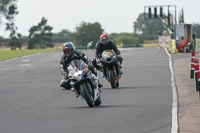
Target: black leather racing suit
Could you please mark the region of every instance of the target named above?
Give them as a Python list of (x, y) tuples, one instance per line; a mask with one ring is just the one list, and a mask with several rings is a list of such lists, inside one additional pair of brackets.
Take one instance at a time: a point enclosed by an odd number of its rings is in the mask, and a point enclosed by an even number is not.
[[(102, 69), (98, 64), (97, 66), (96, 59), (97, 58), (101, 58), (101, 55), (103, 51), (108, 50), (112, 50), (118, 55), (120, 55), (121, 54), (117, 47), (116, 46), (114, 42), (110, 41), (109, 40), (108, 44), (104, 45), (99, 41), (100, 42), (97, 42), (96, 46), (95, 50), (96, 48), (95, 55), (95, 60), (94, 58), (92, 62), (94, 67), (98, 70), (102, 70)], [(120, 62), (121, 65), (122, 63), (123, 58), (121, 57), (118, 58)]]
[(74, 59), (83, 60), (88, 66), (88, 67), (92, 72), (94, 74), (97, 76), (97, 74), (94, 70), (94, 68), (90, 59), (86, 57), (84, 53), (80, 51), (76, 51), (76, 49), (74, 53), (71, 57), (67, 57), (63, 54), (60, 61), (61, 72), (64, 77), (65, 78), (61, 81), (60, 86), (63, 87), (68, 90), (71, 89), (71, 85), (69, 84), (68, 75), (68, 71), (67, 67), (70, 65), (71, 61), (76, 60)]

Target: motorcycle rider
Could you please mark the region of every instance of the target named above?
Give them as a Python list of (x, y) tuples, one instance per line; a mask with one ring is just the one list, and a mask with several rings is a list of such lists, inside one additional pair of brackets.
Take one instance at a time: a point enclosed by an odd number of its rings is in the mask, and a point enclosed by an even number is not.
[[(98, 80), (97, 74), (97, 72), (95, 70), (93, 65), (92, 64), (91, 60), (87, 57), (86, 56), (83, 52), (75, 50), (75, 47), (72, 42), (67, 42), (63, 44), (63, 53), (64, 53), (61, 58), (60, 63), (61, 72), (64, 77), (63, 78), (60, 83), (60, 88), (61, 86), (63, 90), (70, 90), (71, 88), (70, 82), (69, 80), (68, 73), (69, 73), (67, 68), (70, 64), (70, 62), (76, 59), (81, 60), (82, 60), (88, 65), (88, 69), (92, 71), (91, 72), (97, 77)], [(99, 84), (98, 82), (98, 87), (101, 88), (103, 86), (101, 82), (98, 79)]]
[[(106, 50), (113, 50), (116, 54), (120, 63), (120, 66), (118, 67), (122, 68), (121, 63), (122, 65), (123, 57), (122, 59), (121, 54), (120, 52), (113, 41), (111, 41), (108, 35), (104, 33), (104, 35), (103, 33), (100, 37), (100, 41), (97, 42), (95, 50), (95, 57), (92, 62), (94, 67), (98, 70), (102, 72), (103, 71), (101, 66), (97, 65), (98, 64), (96, 63), (101, 61), (99, 60), (101, 57), (102, 52)], [(121, 73), (122, 74), (123, 74), (122, 70)]]

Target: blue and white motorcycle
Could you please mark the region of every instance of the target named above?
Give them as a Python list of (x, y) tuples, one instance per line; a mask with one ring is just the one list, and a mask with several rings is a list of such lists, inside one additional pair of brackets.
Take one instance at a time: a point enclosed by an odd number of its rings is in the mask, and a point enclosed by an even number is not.
[(87, 65), (82, 61), (78, 60), (75, 60), (71, 62), (71, 64), (68, 68), (69, 73), (69, 77), (70, 83), (72, 87), (72, 90), (76, 93), (77, 97), (79, 97), (84, 100), (85, 100), (89, 107), (99, 106), (101, 103), (100, 90), (98, 86), (98, 80), (96, 76), (89, 70)]

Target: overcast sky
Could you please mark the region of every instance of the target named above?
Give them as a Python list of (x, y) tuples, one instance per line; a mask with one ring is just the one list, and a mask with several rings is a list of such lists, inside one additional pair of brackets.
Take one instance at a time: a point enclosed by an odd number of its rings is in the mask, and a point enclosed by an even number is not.
[[(18, 32), (23, 34), (27, 36), (29, 34), (28, 30), (34, 25), (36, 25), (40, 22), (42, 17), (44, 17), (48, 20), (48, 24), (53, 27), (53, 32), (58, 32), (63, 29), (67, 29), (71, 31), (75, 31), (75, 27), (79, 25), (83, 21), (92, 23), (99, 22), (104, 30), (108, 33), (114, 33), (129, 32), (129, 33), (133, 32), (133, 23), (137, 18), (139, 14), (144, 12), (144, 6), (159, 5), (176, 5), (177, 9), (177, 17), (182, 7), (184, 9), (185, 21), (187, 23), (200, 23), (199, 11), (200, 5), (200, 0), (18, 0), (18, 9), (19, 13), (16, 18), (16, 25), (18, 28)], [(4, 28), (1, 24), (0, 29), (0, 35), (5, 37), (8, 35), (4, 32)]]

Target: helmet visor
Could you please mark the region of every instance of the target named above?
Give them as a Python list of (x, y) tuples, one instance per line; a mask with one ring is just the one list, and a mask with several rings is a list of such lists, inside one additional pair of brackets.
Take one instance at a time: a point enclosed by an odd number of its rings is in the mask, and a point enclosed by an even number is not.
[(71, 49), (68, 49), (64, 50), (65, 55), (66, 54), (70, 54), (69, 55), (73, 52), (72, 51)]
[(108, 39), (101, 39), (101, 43), (103, 44), (107, 44), (108, 43)]

